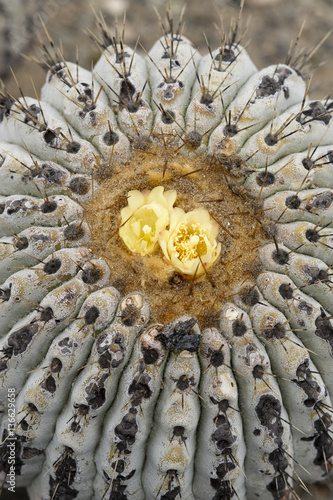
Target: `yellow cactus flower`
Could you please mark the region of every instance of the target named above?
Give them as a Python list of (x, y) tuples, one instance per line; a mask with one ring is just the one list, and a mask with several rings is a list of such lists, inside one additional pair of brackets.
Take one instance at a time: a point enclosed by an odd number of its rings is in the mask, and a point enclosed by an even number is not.
[(175, 190), (171, 190), (164, 192), (163, 186), (156, 186), (153, 190), (145, 192), (141, 192), (137, 190), (130, 191), (128, 194), (128, 205), (121, 212), (121, 226), (118, 233), (130, 251), (137, 253), (143, 256), (154, 252), (158, 244), (159, 233), (167, 228), (170, 222), (170, 217), (177, 194)]
[(171, 215), (169, 230), (164, 230), (160, 235), (159, 242), (165, 258), (179, 273), (188, 276), (194, 276), (199, 277), (206, 271), (210, 269), (220, 254), (221, 248), (221, 244), (216, 241), (218, 233), (218, 224), (212, 220), (208, 212), (204, 209), (197, 209), (190, 212), (186, 213), (180, 208), (174, 208)]

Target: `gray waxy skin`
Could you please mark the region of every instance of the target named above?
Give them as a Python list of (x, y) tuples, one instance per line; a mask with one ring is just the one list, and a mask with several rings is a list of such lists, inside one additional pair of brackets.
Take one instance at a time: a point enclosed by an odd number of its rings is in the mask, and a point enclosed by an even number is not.
[(288, 423), (288, 415), (284, 407), (281, 393), (278, 384), (271, 375), (272, 371), (270, 360), (265, 348), (260, 342), (252, 330), (250, 318), (243, 310), (227, 303), (222, 311), (221, 330), (231, 344), (233, 365), (240, 392), (239, 403), (248, 416), (253, 415), (243, 423), (246, 445), (254, 451), (245, 457), (246, 485), (250, 498), (259, 493), (261, 497), (267, 499), (271, 498), (270, 487), (275, 480), (280, 481), (279, 472), (272, 457), (282, 454), (281, 459), (284, 463), (284, 471), (290, 473), (291, 463), (287, 456), (293, 456), (290, 427)]
[[(231, 362), (229, 346), (227, 340), (222, 337), (221, 331), (215, 328), (208, 328), (202, 331), (202, 338), (200, 346), (200, 359), (202, 372), (200, 386), (200, 394), (205, 401), (200, 418), (198, 434), (198, 444), (201, 454), (197, 454), (195, 464), (194, 491), (199, 495), (214, 495), (217, 489), (226, 481), (232, 483), (234, 489), (240, 497), (245, 495), (245, 478), (243, 473), (246, 450), (244, 444), (242, 421), (238, 404), (238, 390), (234, 375), (230, 367)], [(211, 471), (210, 478), (205, 472), (208, 463), (210, 463)]]
[[(92, 73), (74, 64), (59, 60), (50, 66), (40, 99), (22, 98), (1, 108), (0, 183), (0, 386), (1, 412), (0, 478), (4, 483), (7, 472), (7, 388), (14, 387), (17, 395), (16, 466), (17, 485), (27, 486), (31, 500), (142, 500), (232, 500), (285, 500), (295, 484), (327, 479), (333, 462), (333, 445), (330, 437), (333, 357), (332, 235), (333, 213), (333, 150), (332, 101), (310, 101), (304, 96), (305, 82), (297, 69), (280, 64), (257, 71), (244, 47), (224, 41), (221, 47), (202, 57), (186, 37), (166, 33), (145, 57), (123, 44), (105, 45)], [(220, 313), (211, 324), (199, 323), (195, 317), (182, 316), (163, 326), (155, 322), (147, 299), (138, 288), (123, 296), (114, 286), (108, 263), (89, 251), (90, 230), (84, 219), (84, 205), (100, 188), (93, 175), (95, 166), (111, 168), (116, 161), (128, 169), (132, 151), (151, 142), (181, 148), (186, 154), (218, 159), (252, 198), (262, 204), (271, 239), (259, 248), (260, 274), (230, 291), (233, 303), (216, 298)]]
[(1, 302), (0, 315), (0, 321), (1, 335), (6, 334), (11, 327), (22, 317), (26, 315), (28, 301), (33, 302), (38, 304), (45, 295), (57, 285), (63, 282), (66, 277), (71, 277), (77, 273), (77, 267), (85, 262), (89, 256), (89, 251), (85, 248), (79, 248), (77, 249), (60, 250), (49, 257), (42, 263), (38, 264), (32, 268), (20, 270), (10, 276), (1, 286), (1, 290), (7, 290), (10, 295), (7, 300)]
[[(53, 341), (37, 370), (30, 374), (16, 401), (16, 408), (18, 413), (25, 413), (27, 408), (38, 408), (38, 412), (31, 411), (22, 421), (15, 433), (22, 438), (26, 435), (27, 424), (29, 428), (29, 450), (46, 448), (54, 430), (54, 425), (59, 412), (66, 403), (69, 387), (69, 382), (73, 379), (86, 357), (98, 332), (106, 328), (113, 318), (119, 298), (119, 293), (114, 288), (110, 287), (92, 293), (87, 298), (79, 311), (77, 319), (61, 332)], [(44, 459), (39, 453), (36, 457), (32, 452), (31, 457), (23, 467), (22, 472), (24, 476), (33, 478), (36, 474), (36, 470), (41, 470)]]

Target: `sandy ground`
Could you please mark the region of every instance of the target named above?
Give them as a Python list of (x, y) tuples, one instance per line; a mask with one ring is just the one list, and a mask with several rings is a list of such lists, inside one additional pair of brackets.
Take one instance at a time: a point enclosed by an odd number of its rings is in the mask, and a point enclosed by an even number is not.
[[(132, 0), (44, 0), (31, 22), (31, 34), (25, 53), (29, 56), (36, 55), (37, 45), (36, 41), (42, 32), (38, 15), (42, 18), (56, 44), (61, 40), (65, 57), (69, 60), (75, 59), (76, 47), (79, 46), (79, 60), (81, 65), (90, 68), (92, 60), (96, 61), (100, 53), (86, 32), (91, 29), (96, 33), (94, 16), (92, 7), (103, 12), (110, 26), (114, 26), (114, 16), (117, 15), (121, 25), (124, 12), (127, 11), (125, 39), (127, 44), (133, 46), (140, 34), (140, 41), (148, 50), (161, 33), (153, 7), (156, 6), (160, 13), (164, 14), (164, 1)], [(285, 61), (291, 40), (295, 40), (304, 20), (305, 24), (300, 44), (309, 52), (333, 27), (333, 0), (247, 0), (244, 10), (242, 28), (248, 27), (244, 40), (251, 55), (258, 68)], [(231, 17), (237, 15), (239, 1), (187, 0), (185, 33), (203, 53), (207, 52), (203, 31), (205, 32), (212, 48), (220, 45), (221, 27), (220, 13), (223, 12), (223, 25), (227, 29)], [(313, 57), (312, 62), (316, 68), (312, 81), (310, 95), (315, 98), (321, 98), (330, 93), (333, 86), (332, 70), (333, 58), (333, 35), (331, 35)], [(13, 67), (25, 95), (34, 95), (31, 80), (31, 75), (38, 90), (44, 81), (44, 71), (31, 61), (21, 58)], [(299, 493), (301, 500), (328, 500), (333, 498), (333, 494), (325, 488), (320, 488), (313, 491), (313, 497), (303, 493)], [(4, 80), (9, 91), (18, 97), (19, 93), (13, 78), (9, 72)], [(23, 500), (27, 498), (23, 493), (17, 492), (13, 494), (5, 492), (1, 498), (11, 500)], [(177, 19), (184, 2), (174, 1), (174, 12)]]

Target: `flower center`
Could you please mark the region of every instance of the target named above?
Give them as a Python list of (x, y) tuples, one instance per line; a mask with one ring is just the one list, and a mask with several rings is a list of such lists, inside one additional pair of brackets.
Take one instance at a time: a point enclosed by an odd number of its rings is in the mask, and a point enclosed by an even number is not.
[(150, 233), (152, 230), (152, 228), (146, 224), (146, 226), (145, 224), (142, 228), (143, 233), (145, 233), (145, 235), (150, 234)]
[(130, 225), (132, 229), (138, 240), (139, 241), (145, 241), (149, 243), (154, 239), (155, 235), (156, 223), (158, 218), (156, 214), (155, 214), (153, 210), (148, 209), (144, 211), (143, 210), (139, 211), (138, 215), (133, 217), (133, 221)]
[(175, 255), (183, 264), (189, 260), (193, 260), (195, 259), (206, 251), (205, 236), (204, 229), (197, 223), (193, 223), (189, 226), (184, 223), (179, 226), (177, 234), (174, 239)]

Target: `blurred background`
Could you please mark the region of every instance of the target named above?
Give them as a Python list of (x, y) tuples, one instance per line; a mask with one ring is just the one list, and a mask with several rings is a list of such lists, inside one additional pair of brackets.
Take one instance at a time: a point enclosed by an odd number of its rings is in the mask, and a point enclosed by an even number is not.
[[(126, 11), (126, 23), (125, 40), (128, 45), (134, 45), (139, 35), (141, 44), (148, 50), (161, 33), (154, 6), (162, 15), (165, 11), (165, 0), (0, 0), (0, 75), (11, 93), (18, 95), (17, 86), (7, 68), (12, 67), (25, 93), (31, 95), (33, 91), (31, 80), (31, 74), (37, 89), (41, 86), (44, 79), (44, 73), (42, 69), (22, 57), (22, 53), (28, 56), (36, 55), (37, 39), (44, 36), (43, 22), (57, 46), (61, 40), (65, 59), (75, 60), (77, 45), (79, 48), (79, 61), (82, 66), (91, 68), (91, 61), (96, 61), (99, 56), (99, 51), (87, 33), (90, 30), (96, 33), (94, 10), (104, 14), (109, 26), (113, 28), (116, 15), (120, 26)], [(305, 21), (300, 46), (310, 51), (333, 27), (333, 0), (281, 0), (246, 0), (242, 20), (242, 31), (248, 26), (244, 40), (253, 60), (259, 69), (271, 64), (285, 61), (291, 40), (295, 40), (302, 25)], [(221, 13), (223, 17), (223, 26), (228, 33), (230, 18), (237, 16), (240, 0), (188, 0), (185, 13), (185, 35), (192, 40), (195, 46), (200, 47), (202, 53), (206, 53), (204, 31), (213, 49), (220, 44), (221, 22)], [(330, 36), (311, 60), (316, 69), (311, 86), (311, 95), (322, 98), (332, 90), (333, 36)], [(173, 0), (173, 9), (176, 21), (184, 4), (183, 0)]]
[[(122, 26), (124, 15), (126, 11), (125, 43), (134, 47), (139, 35), (141, 44), (148, 50), (161, 34), (161, 29), (153, 7), (164, 17), (165, 9), (165, 0), (0, 0), (0, 75), (10, 93), (19, 97), (19, 91), (9, 67), (11, 67), (25, 94), (34, 96), (32, 79), (37, 90), (42, 86), (45, 76), (44, 72), (37, 64), (30, 61), (29, 57), (38, 57), (38, 38), (46, 39), (43, 27), (45, 25), (56, 45), (62, 44), (64, 56), (68, 60), (75, 60), (78, 47), (80, 65), (90, 69), (91, 62), (98, 59), (100, 52), (88, 34), (89, 30), (97, 34), (94, 11), (103, 13), (110, 28), (114, 27), (115, 17), (118, 17), (118, 25)], [(274, 63), (285, 62), (291, 41), (295, 40), (304, 21), (305, 23), (299, 46), (310, 52), (333, 27), (333, 0), (250, 0), (246, 0), (241, 25), (240, 33), (247, 29), (244, 41), (253, 60), (259, 69)], [(207, 52), (204, 31), (212, 49), (219, 47), (221, 35), (221, 14), (225, 31), (228, 33), (231, 18), (236, 17), (239, 9), (239, 0), (188, 0), (185, 13), (185, 34), (203, 54)], [(312, 64), (315, 69), (311, 85), (310, 96), (314, 98), (322, 98), (331, 93), (333, 85), (333, 33), (321, 46), (312, 59)], [(313, 496), (298, 491), (301, 500), (328, 500), (333, 498), (333, 494), (325, 487), (319, 487), (312, 490)], [(15, 493), (5, 492), (0, 497), (5, 500), (24, 500), (28, 498), (23, 490)], [(173, 0), (173, 10), (176, 22), (184, 4), (183, 1)]]

